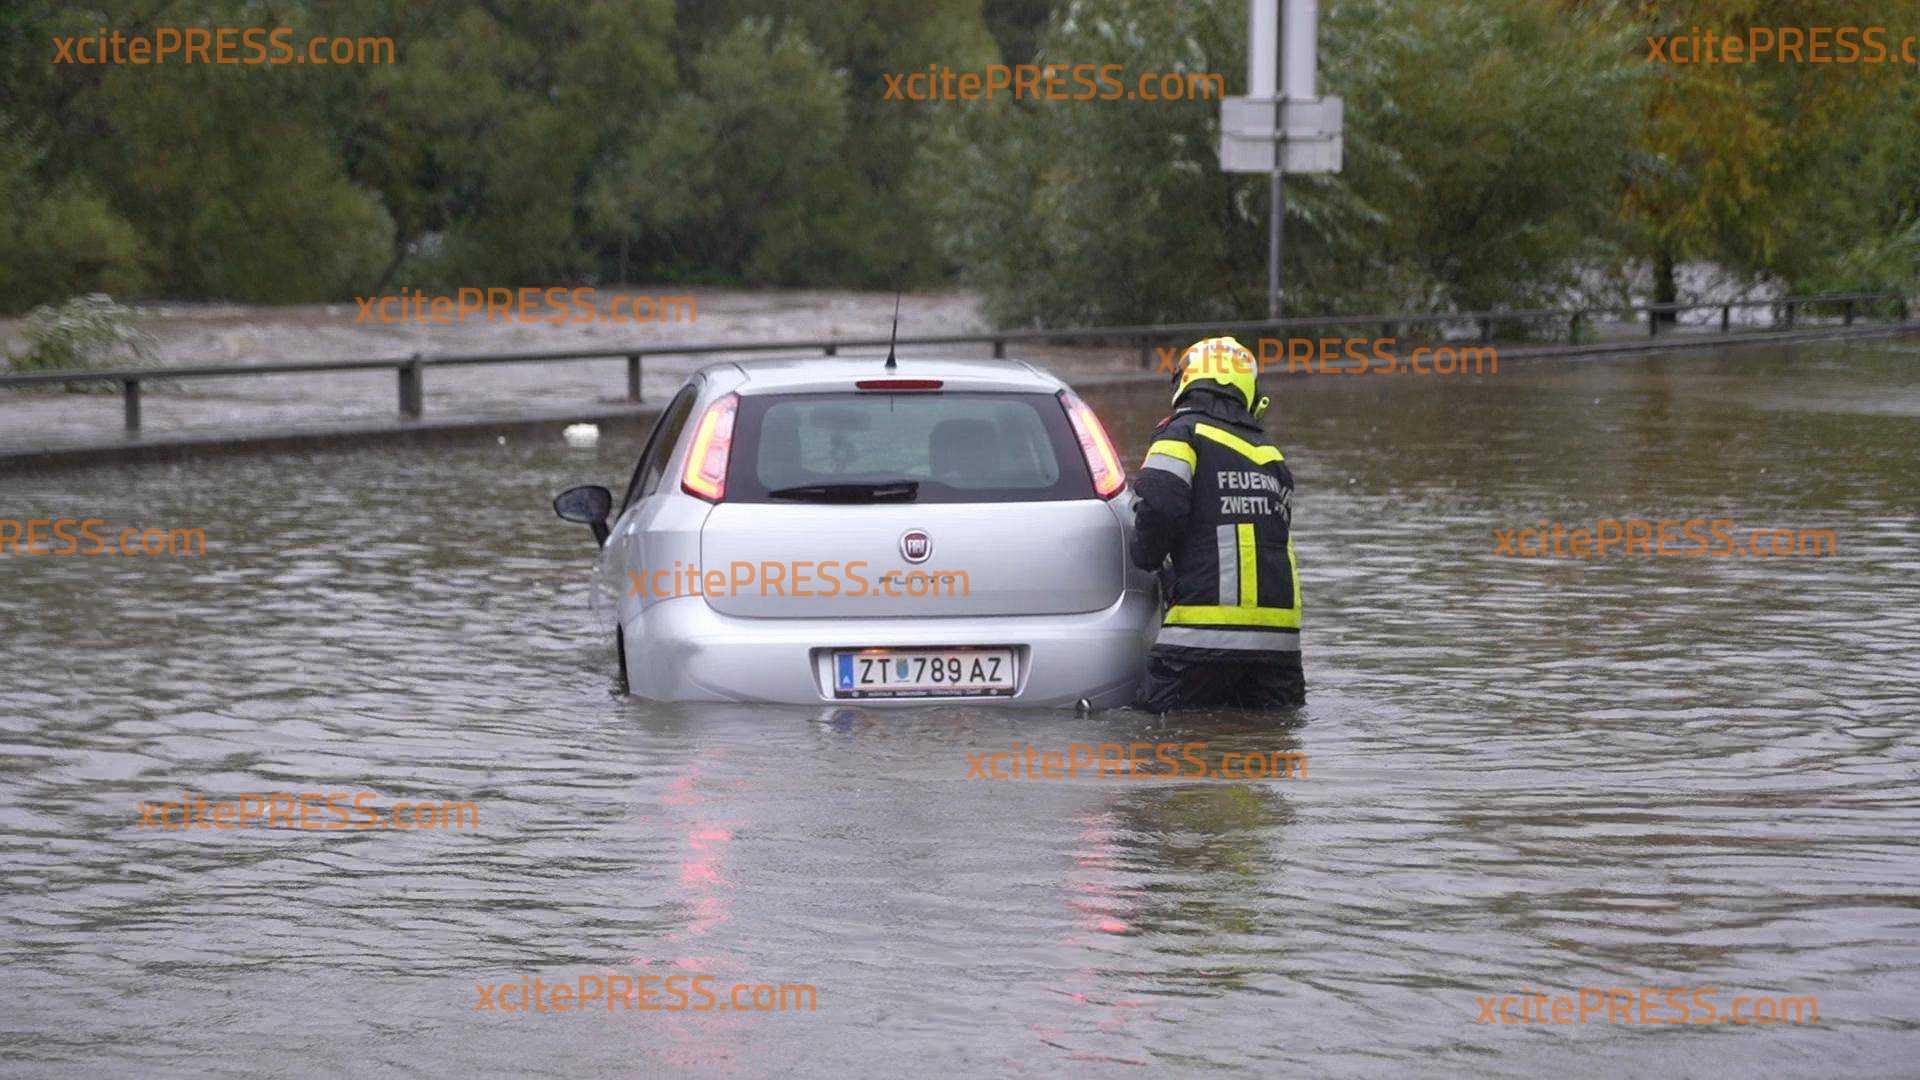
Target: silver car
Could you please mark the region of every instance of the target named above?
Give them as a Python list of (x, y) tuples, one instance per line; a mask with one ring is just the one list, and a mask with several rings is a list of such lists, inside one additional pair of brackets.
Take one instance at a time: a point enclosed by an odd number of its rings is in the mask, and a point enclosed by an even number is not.
[(1062, 381), (1018, 361), (825, 359), (717, 363), (697, 371), (663, 410), (615, 513), (606, 487), (575, 487), (554, 499), (560, 517), (589, 525), (602, 546), (596, 587), (613, 596), (621, 680), (634, 695), (670, 701), (902, 704), (955, 700), (1035, 706), (1116, 706), (1130, 700), (1159, 619), (1156, 582), (1126, 557), (1130, 502), (1124, 466), (1094, 413)]

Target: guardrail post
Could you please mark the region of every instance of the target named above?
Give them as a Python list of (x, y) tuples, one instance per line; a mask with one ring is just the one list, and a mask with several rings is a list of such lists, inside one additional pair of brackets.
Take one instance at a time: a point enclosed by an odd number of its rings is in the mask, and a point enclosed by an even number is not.
[(1654, 337), (1658, 335), (1659, 312), (1657, 308), (1649, 306), (1647, 313), (1649, 324), (1649, 336)]
[(1785, 305), (1785, 327), (1790, 330), (1794, 327), (1796, 311), (1796, 302), (1792, 300), (1788, 300)]
[(640, 353), (635, 352), (626, 354), (627, 384), (627, 400), (632, 403), (642, 402), (642, 357)]
[(409, 361), (397, 367), (399, 400), (399, 412), (403, 418), (418, 419), (422, 414), (422, 378), (419, 353), (415, 353)]
[(1854, 320), (1854, 300), (1849, 299), (1844, 302), (1844, 325), (1851, 325)]
[(992, 343), (993, 348), (992, 353), (993, 358), (999, 359), (1005, 357), (1005, 343), (1004, 339), (994, 339)]
[(137, 433), (141, 427), (141, 410), (140, 381), (136, 379), (125, 379), (123, 383), (125, 430), (129, 433)]
[(1578, 344), (1580, 326), (1583, 315), (1583, 311), (1576, 309), (1571, 314), (1569, 328), (1569, 344)]
[(1903, 293), (1898, 296), (1898, 307), (1900, 320), (1904, 322), (1908, 320), (1909, 316), (1909, 311), (1908, 300), (1905, 294)]
[(1725, 334), (1730, 332), (1730, 322), (1731, 304), (1722, 304), (1721, 333)]
[(1479, 320), (1481, 332), (1481, 341), (1484, 343), (1492, 341), (1492, 319), (1489, 317), (1484, 317)]
[(1140, 366), (1141, 370), (1148, 370), (1151, 366), (1151, 339), (1142, 338), (1140, 346)]

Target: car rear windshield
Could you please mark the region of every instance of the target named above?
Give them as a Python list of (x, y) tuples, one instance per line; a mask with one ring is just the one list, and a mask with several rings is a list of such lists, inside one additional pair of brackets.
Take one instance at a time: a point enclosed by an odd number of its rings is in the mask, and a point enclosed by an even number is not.
[(938, 392), (748, 395), (741, 398), (726, 490), (728, 502), (808, 502), (807, 488), (822, 486), (841, 492), (863, 485), (915, 484), (911, 497), (899, 499), (897, 490), (883, 500), (934, 503), (1058, 501), (1094, 498), (1090, 476), (1058, 397), (1046, 393)]

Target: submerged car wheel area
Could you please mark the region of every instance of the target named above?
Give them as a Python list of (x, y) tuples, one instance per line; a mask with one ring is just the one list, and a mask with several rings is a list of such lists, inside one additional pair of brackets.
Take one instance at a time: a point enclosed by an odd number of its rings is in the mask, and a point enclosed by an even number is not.
[(664, 410), (639, 460), (611, 526), (612, 495), (600, 487), (572, 488), (554, 501), (559, 516), (596, 528), (603, 580), (625, 582), (616, 612), (626, 680), (633, 693), (657, 700), (875, 704), (960, 700), (1046, 706), (1128, 702), (1158, 619), (1154, 579), (1127, 560), (1127, 476), (1096, 415), (1058, 379), (1015, 361), (825, 360), (718, 363), (695, 373)]

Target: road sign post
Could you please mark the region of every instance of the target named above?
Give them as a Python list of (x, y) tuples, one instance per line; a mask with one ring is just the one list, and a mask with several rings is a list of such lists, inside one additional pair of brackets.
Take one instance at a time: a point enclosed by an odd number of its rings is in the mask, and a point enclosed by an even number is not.
[[(1223, 172), (1268, 172), (1271, 176), (1269, 239), (1269, 318), (1279, 319), (1282, 313), (1282, 242), (1284, 226), (1284, 173), (1339, 172), (1342, 162), (1344, 108), (1340, 97), (1316, 95), (1317, 0), (1283, 0), (1257, 0), (1249, 0), (1249, 94), (1222, 100), (1219, 155)], [(1285, 64), (1276, 72), (1277, 53), (1285, 52)]]

